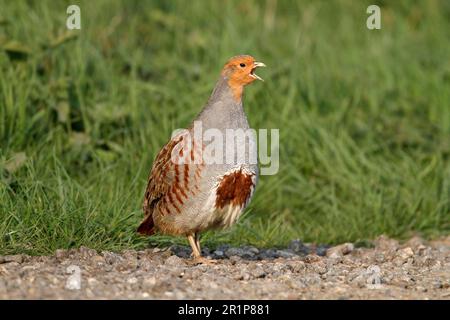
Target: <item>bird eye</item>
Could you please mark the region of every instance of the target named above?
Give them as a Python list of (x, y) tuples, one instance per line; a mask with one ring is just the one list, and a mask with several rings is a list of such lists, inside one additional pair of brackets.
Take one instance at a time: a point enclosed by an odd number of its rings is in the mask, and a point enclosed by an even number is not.
[(240, 63), (240, 67), (244, 68), (246, 66), (245, 63)]

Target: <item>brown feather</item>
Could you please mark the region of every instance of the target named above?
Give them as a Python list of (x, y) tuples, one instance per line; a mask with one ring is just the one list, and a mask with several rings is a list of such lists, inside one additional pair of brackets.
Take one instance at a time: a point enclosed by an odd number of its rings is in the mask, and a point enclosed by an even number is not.
[(143, 235), (147, 235), (149, 236), (154, 234), (155, 232), (154, 227), (154, 223), (153, 219), (151, 215), (149, 215), (142, 221), (137, 230), (137, 232)]
[(243, 173), (241, 170), (229, 174), (224, 176), (221, 181), (218, 187), (216, 194), (217, 195), (215, 204), (216, 208), (222, 208), (229, 204), (236, 206), (243, 207), (248, 200), (251, 194), (252, 189), (254, 186), (252, 179), (252, 175)]
[[(177, 144), (183, 141), (183, 135), (173, 138), (165, 145), (155, 158), (149, 177), (143, 203), (144, 219), (138, 229), (139, 233), (150, 235), (154, 233), (156, 228), (157, 230), (170, 228), (161, 218), (164, 216), (172, 214), (181, 214), (183, 205), (188, 198), (188, 193), (191, 187), (198, 189), (197, 185), (198, 181), (194, 178), (194, 173), (200, 176), (201, 165), (192, 164), (192, 152), (187, 153), (182, 151), (182, 147), (179, 152)], [(173, 162), (171, 156), (176, 146), (177, 156), (183, 156), (186, 161), (191, 164), (177, 164)], [(195, 170), (190, 170), (191, 165)], [(176, 233), (181, 232), (177, 230)]]

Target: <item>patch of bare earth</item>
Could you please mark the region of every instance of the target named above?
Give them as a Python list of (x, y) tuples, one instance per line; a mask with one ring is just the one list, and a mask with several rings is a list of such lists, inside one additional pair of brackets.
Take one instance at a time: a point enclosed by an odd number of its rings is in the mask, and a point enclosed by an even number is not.
[(374, 242), (374, 248), (355, 248), (353, 244), (345, 244), (331, 248), (314, 246), (295, 241), (287, 248), (283, 250), (248, 247), (233, 248), (224, 246), (210, 252), (206, 249), (204, 253), (218, 260), (217, 265), (189, 265), (189, 249), (185, 247), (174, 247), (163, 250), (151, 249), (140, 251), (125, 251), (121, 253), (99, 252), (84, 247), (74, 250), (59, 250), (52, 256), (31, 257), (22, 255), (0, 256), (0, 299), (7, 299), (307, 299), (450, 299), (450, 237), (428, 243), (416, 237), (401, 245), (395, 240), (381, 237)]

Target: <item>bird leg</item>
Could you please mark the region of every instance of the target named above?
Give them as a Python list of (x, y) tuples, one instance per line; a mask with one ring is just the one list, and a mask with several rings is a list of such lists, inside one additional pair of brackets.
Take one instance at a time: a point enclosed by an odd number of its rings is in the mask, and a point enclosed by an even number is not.
[(201, 256), (200, 243), (199, 234), (197, 233), (193, 235), (192, 234), (187, 236), (189, 242), (192, 249), (192, 254), (193, 258), (192, 263), (193, 265), (202, 264), (215, 264), (218, 262), (215, 260), (209, 259)]
[(195, 233), (195, 241), (197, 248), (201, 255), (200, 237), (200, 235), (197, 231), (197, 233)]
[(196, 241), (194, 237), (195, 236), (191, 234), (187, 236), (189, 242), (192, 249), (192, 254), (195, 260), (201, 257), (201, 253), (197, 246)]

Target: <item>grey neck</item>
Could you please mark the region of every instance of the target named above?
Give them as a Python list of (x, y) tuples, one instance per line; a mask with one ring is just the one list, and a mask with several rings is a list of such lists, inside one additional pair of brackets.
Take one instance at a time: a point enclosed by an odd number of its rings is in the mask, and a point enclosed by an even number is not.
[(217, 82), (215, 87), (211, 95), (203, 109), (194, 121), (202, 121), (203, 128), (215, 128), (219, 129), (236, 128), (248, 128), (248, 123), (243, 108), (242, 98), (238, 101), (234, 98), (233, 93), (228, 84), (228, 79), (221, 76)]

